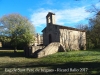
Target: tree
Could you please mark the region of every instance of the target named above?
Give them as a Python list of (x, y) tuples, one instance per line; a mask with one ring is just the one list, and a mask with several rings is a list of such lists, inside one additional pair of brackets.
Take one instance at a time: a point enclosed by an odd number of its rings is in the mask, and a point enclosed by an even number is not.
[(22, 16), (19, 14), (11, 14), (3, 16), (0, 20), (0, 24), (2, 24), (0, 26), (4, 27), (3, 28), (2, 32), (1, 33), (2, 36), (7, 37), (10, 39), (10, 42), (13, 47), (14, 47), (14, 51), (18, 50), (17, 49), (18, 44), (22, 43), (23, 45), (24, 43), (24, 46), (30, 45), (28, 44), (33, 41), (33, 36), (35, 32), (34, 26), (33, 25), (27, 18)]
[[(100, 49), (100, 43), (99, 45), (100, 39), (99, 41), (100, 37), (100, 31), (99, 33), (100, 27), (100, 8), (98, 7), (94, 4), (90, 6), (93, 6), (91, 8), (86, 11), (89, 12), (93, 14), (95, 14), (91, 16), (93, 17), (89, 18), (89, 22), (87, 30), (87, 47), (90, 48), (98, 48), (99, 47)], [(99, 0), (98, 2), (100, 2)]]
[[(75, 26), (77, 27), (76, 28), (83, 30), (87, 31), (86, 32), (86, 47), (89, 48), (89, 38), (90, 40), (89, 34), (88, 25), (86, 24), (79, 24)], [(83, 35), (83, 33), (80, 33), (80, 37), (84, 36)], [(83, 40), (80, 38), (78, 42), (80, 43), (80, 40)], [(79, 43), (79, 45), (80, 45), (80, 44)]]
[(77, 28), (81, 30), (87, 30), (88, 26), (87, 24), (80, 24), (76, 25), (76, 29)]
[(99, 45), (100, 39), (100, 12), (98, 12), (95, 17), (90, 19), (89, 21), (90, 21), (89, 31), (90, 33), (89, 32), (90, 39), (93, 44), (95, 48), (100, 47), (100, 43)]

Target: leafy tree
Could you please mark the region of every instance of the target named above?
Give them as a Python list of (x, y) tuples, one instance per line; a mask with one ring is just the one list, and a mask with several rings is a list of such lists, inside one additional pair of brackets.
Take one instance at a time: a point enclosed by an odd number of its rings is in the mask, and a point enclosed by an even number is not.
[(100, 42), (99, 44), (100, 40), (100, 12), (98, 12), (95, 16), (90, 19), (89, 20), (89, 25), (81, 25), (83, 24), (77, 25), (77, 28), (84, 30), (86, 30), (86, 38), (87, 42), (86, 45), (87, 43), (87, 48), (100, 48)]
[[(4, 27), (3, 28), (2, 32), (1, 30), (1, 34), (4, 38), (5, 37), (10, 40), (11, 45), (14, 47), (14, 51), (18, 50), (17, 49), (18, 44), (23, 43), (25, 47), (26, 45), (27, 47), (30, 43), (30, 42), (34, 41), (33, 37), (34, 39), (33, 35), (35, 34), (35, 29), (33, 25), (27, 18), (22, 16), (19, 14), (11, 14), (3, 16), (0, 20), (0, 24), (2, 24), (0, 26)], [(5, 39), (3, 38), (2, 38), (3, 40)]]
[(94, 47), (95, 48), (96, 48), (100, 47), (100, 42), (99, 44), (100, 40), (100, 12), (98, 12), (95, 17), (94, 17), (89, 20), (90, 24), (89, 23), (89, 28), (88, 33), (89, 31), (88, 36), (89, 34), (89, 39), (91, 43)]

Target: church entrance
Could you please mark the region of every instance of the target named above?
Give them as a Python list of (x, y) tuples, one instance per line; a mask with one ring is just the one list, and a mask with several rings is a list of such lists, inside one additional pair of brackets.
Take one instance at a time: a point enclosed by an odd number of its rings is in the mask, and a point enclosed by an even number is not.
[(52, 41), (52, 37), (50, 33), (49, 35), (49, 43), (53, 42)]

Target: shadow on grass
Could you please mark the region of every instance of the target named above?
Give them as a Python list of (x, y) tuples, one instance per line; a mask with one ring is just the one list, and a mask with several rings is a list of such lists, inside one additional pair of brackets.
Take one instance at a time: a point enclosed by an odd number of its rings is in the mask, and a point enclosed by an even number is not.
[(9, 57), (25, 57), (24, 52), (15, 52), (17, 53), (11, 52), (0, 52), (0, 57), (8, 56)]
[(0, 47), (0, 50), (14, 50), (10, 48), (4, 48)]
[[(63, 64), (44, 64), (46, 63), (42, 64), (42, 61), (41, 64), (36, 65), (32, 65), (33, 64), (32, 63), (28, 63), (31, 64), (31, 65), (27, 65), (24, 67), (29, 67), (27, 68), (31, 67), (30, 68), (34, 67), (32, 68), (36, 67), (34, 68), (44, 67), (48, 67), (50, 69), (56, 70), (52, 73), (59, 73), (57, 74), (62, 73), (74, 73), (72, 74), (76, 73), (75, 74), (81, 73), (79, 74), (83, 73), (81, 74), (85, 73), (86, 75), (88, 73), (90, 75), (91, 73), (92, 75), (95, 70), (95, 74), (100, 74), (100, 63), (98, 62), (71, 62)], [(45, 68), (44, 70), (46, 70)]]
[[(42, 63), (42, 62), (41, 63), (40, 62), (37, 62), (37, 64), (33, 64), (33, 63), (28, 63), (28, 65), (26, 65), (25, 67), (50, 67), (54, 69), (55, 69), (60, 67), (60, 68), (89, 68), (89, 69), (97, 69), (100, 70), (100, 63), (99, 62), (69, 62), (64, 64), (58, 64), (58, 63), (57, 64), (46, 64), (46, 63)], [(23, 67), (24, 67), (24, 66)]]
[(17, 50), (16, 54), (15, 52), (14, 54), (14, 50), (6, 48), (0, 48), (0, 57), (8, 56), (9, 57), (25, 57), (24, 51), (22, 50)]
[[(34, 70), (38, 69), (39, 71), (39, 72), (35, 73), (34, 71), (32, 74), (37, 74), (38, 75), (39, 73), (40, 72), (40, 74), (47, 74), (45, 75), (56, 74), (60, 75), (64, 74), (62, 75), (66, 74), (70, 74), (68, 75), (73, 74), (71, 75), (77, 74), (75, 75), (79, 74), (83, 74), (83, 73), (87, 75), (88, 74), (89, 75), (94, 74), (93, 72), (95, 71), (95, 75), (96, 74), (100, 74), (100, 63), (96, 62), (71, 62), (63, 64), (42, 64), (42, 61), (41, 64), (34, 65), (33, 63), (28, 63), (28, 65), (20, 66), (15, 67), (14, 64), (9, 64), (14, 66), (9, 66), (8, 68), (23, 68), (27, 69), (28, 68), (32, 69), (33, 67)], [(54, 71), (53, 72), (49, 72), (52, 68)], [(7, 64), (6, 66), (3, 66), (3, 68), (6, 67), (7, 69)], [(48, 68), (48, 72), (47, 70)], [(65, 69), (67, 70), (64, 70)]]
[[(67, 69), (68, 71), (67, 71), (68, 73), (71, 72), (71, 73), (88, 73), (89, 75), (92, 74), (95, 71), (96, 74), (100, 74), (100, 63), (97, 62), (75, 62), (75, 63), (74, 62), (66, 63), (61, 65), (55, 65), (55, 66), (53, 66), (51, 68), (56, 69), (57, 70), (58, 69), (58, 71), (55, 72), (58, 72), (61, 71), (62, 69)], [(59, 68), (61, 68), (59, 69)], [(60, 69), (61, 69), (61, 70)], [(69, 70), (68, 69), (69, 69)]]

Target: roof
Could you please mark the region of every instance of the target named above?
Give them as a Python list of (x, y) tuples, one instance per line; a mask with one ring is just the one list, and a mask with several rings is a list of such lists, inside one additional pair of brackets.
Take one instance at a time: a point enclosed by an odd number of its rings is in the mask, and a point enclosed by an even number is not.
[[(55, 26), (59, 26), (60, 29), (66, 29), (78, 31), (85, 32), (85, 30), (83, 30), (79, 29), (66, 26), (59, 25), (57, 24), (52, 24)], [(46, 27), (41, 31), (43, 32), (46, 28)]]
[(48, 11), (48, 15), (46, 17), (50, 15), (55, 15), (55, 13), (49, 12)]

